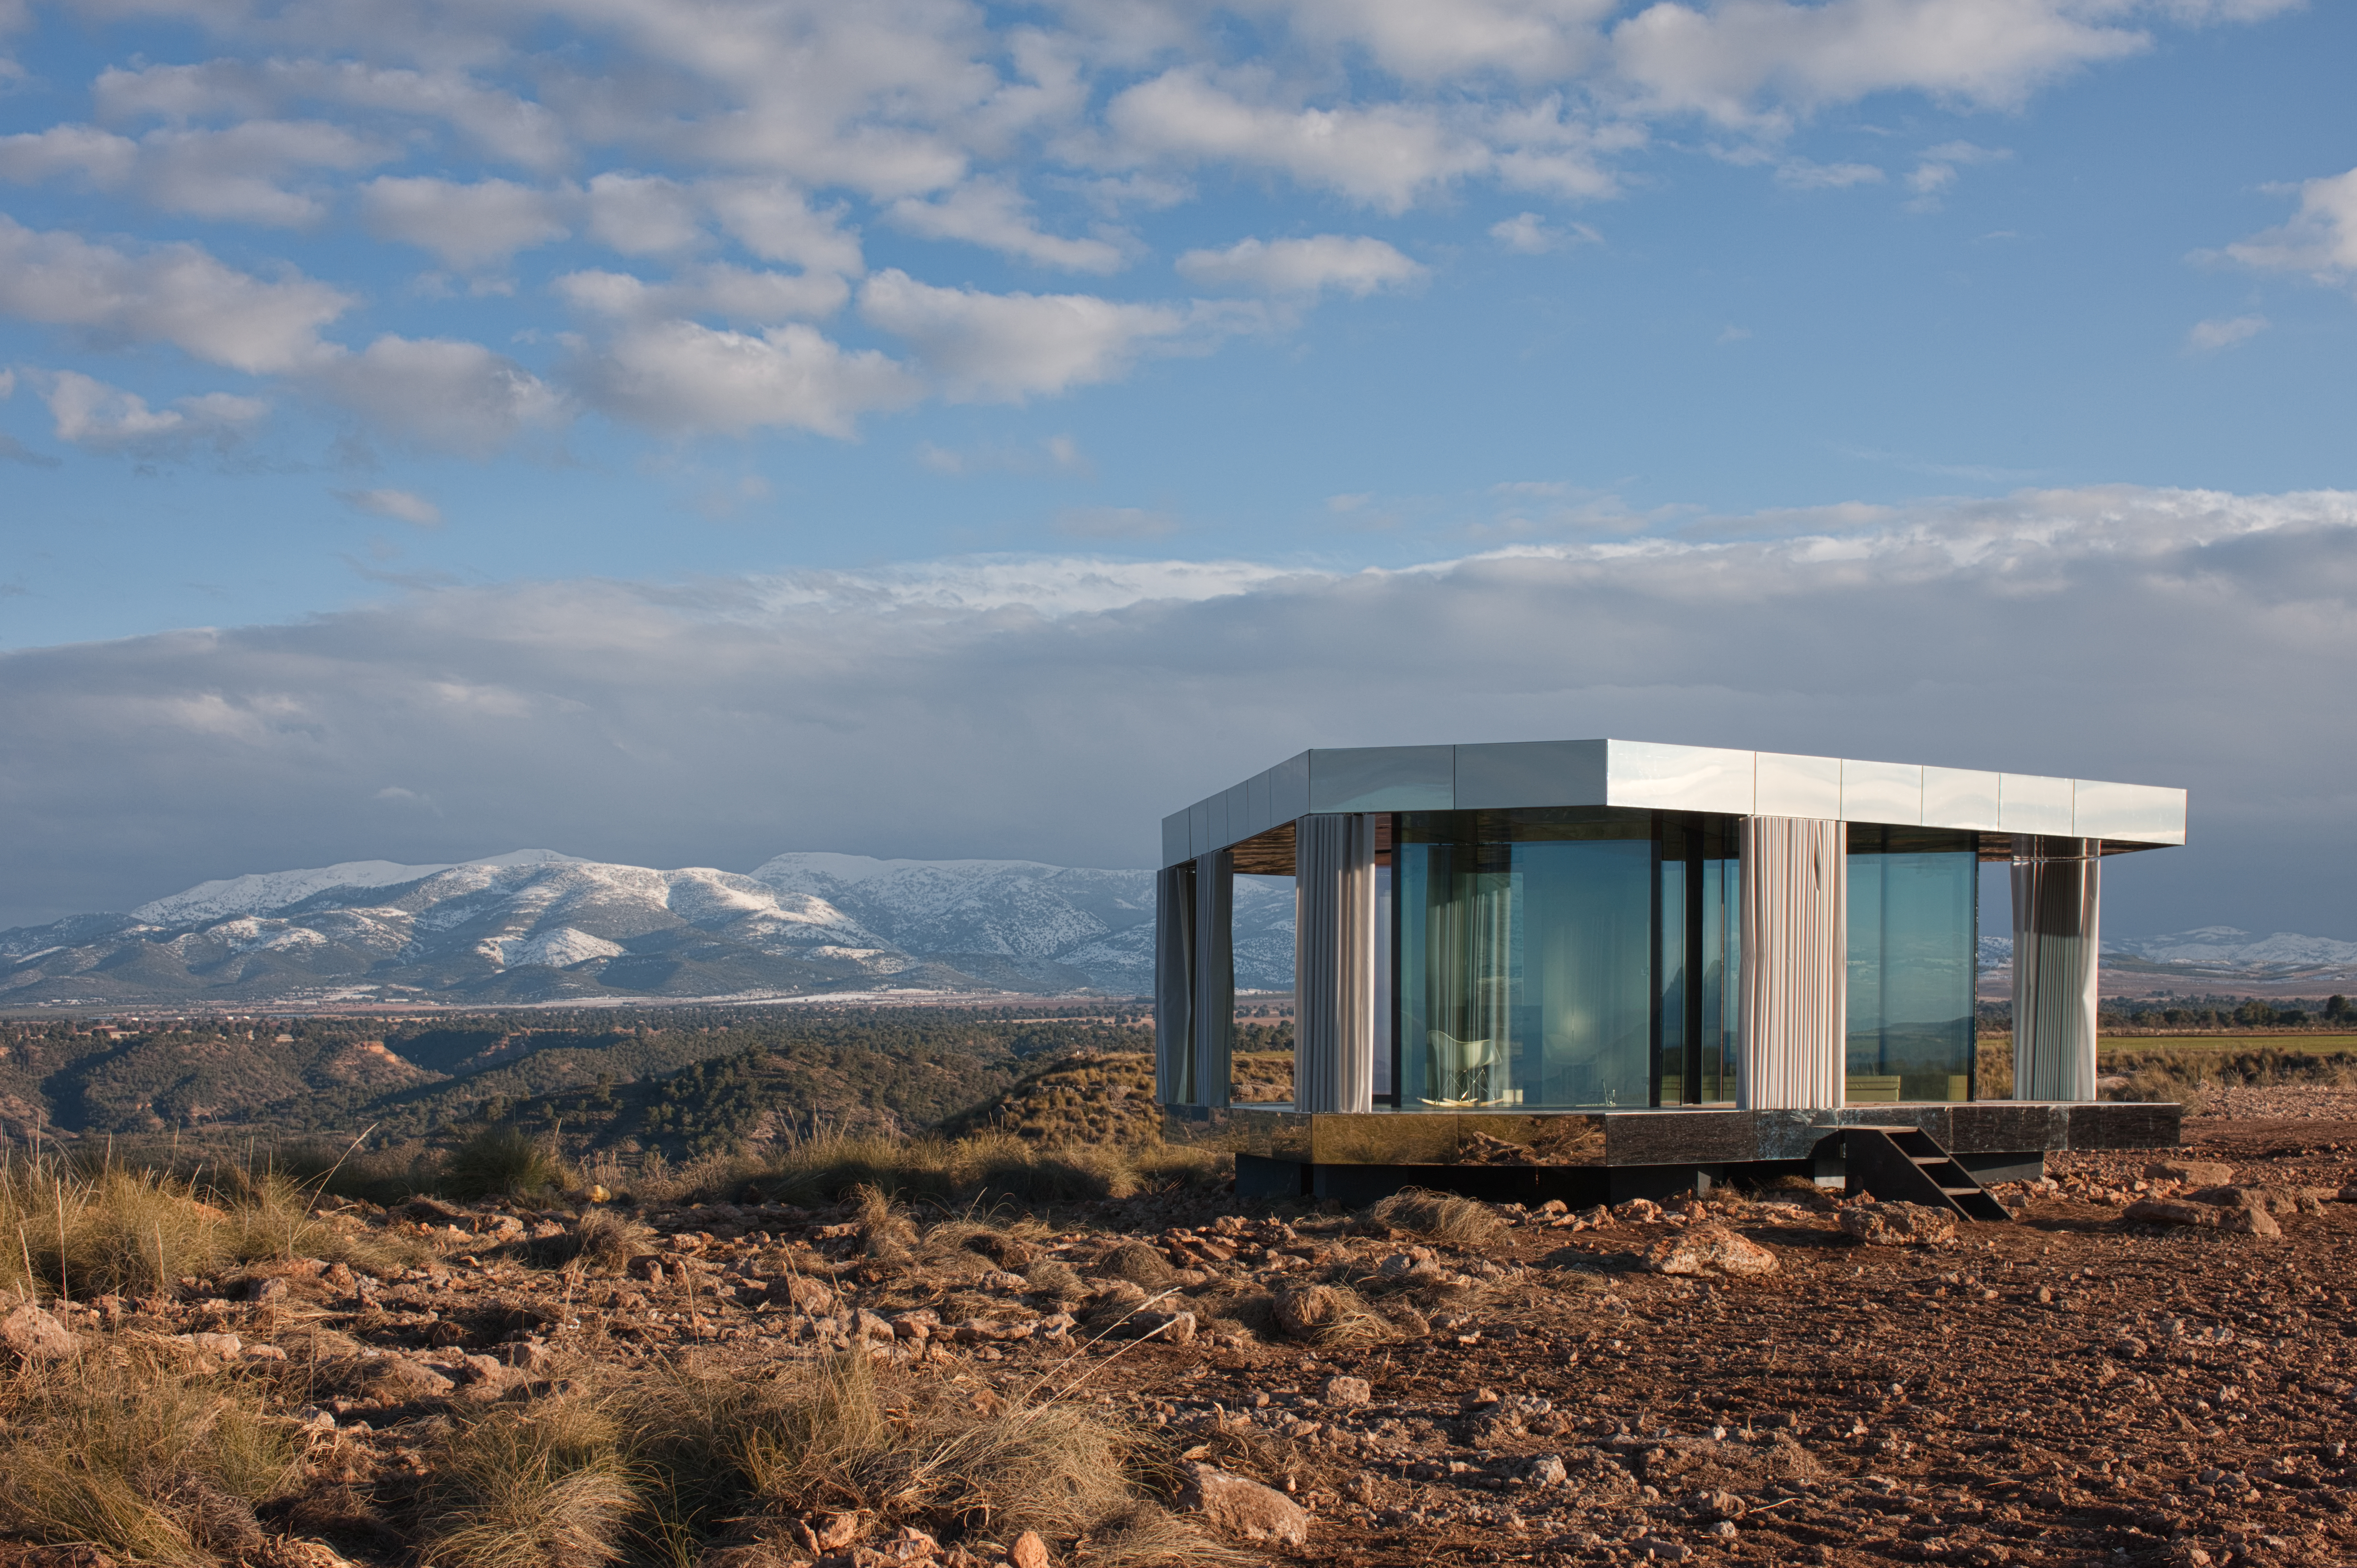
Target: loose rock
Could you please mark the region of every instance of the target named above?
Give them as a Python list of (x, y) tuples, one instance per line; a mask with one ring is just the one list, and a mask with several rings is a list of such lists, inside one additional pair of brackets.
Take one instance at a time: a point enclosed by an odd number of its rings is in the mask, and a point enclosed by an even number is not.
[(1300, 1506), (1278, 1491), (1246, 1478), (1198, 1463), (1191, 1465), (1177, 1499), (1180, 1509), (1198, 1513), (1216, 1530), (1251, 1542), (1268, 1541), (1297, 1548), (1307, 1546), (1311, 1518)]
[(1844, 1208), (1838, 1222), (1843, 1232), (1871, 1245), (1939, 1246), (1953, 1243), (1957, 1236), (1957, 1221), (1953, 1212), (1906, 1202), (1868, 1201)]
[(72, 1357), (77, 1347), (73, 1335), (48, 1312), (29, 1303), (18, 1306), (0, 1319), (0, 1344), (27, 1361), (53, 1361)]
[(1754, 1275), (1774, 1273), (1778, 1266), (1774, 1252), (1719, 1225), (1698, 1226), (1653, 1244), (1641, 1256), (1644, 1267), (1654, 1273), (1674, 1275), (1698, 1275), (1707, 1273)]

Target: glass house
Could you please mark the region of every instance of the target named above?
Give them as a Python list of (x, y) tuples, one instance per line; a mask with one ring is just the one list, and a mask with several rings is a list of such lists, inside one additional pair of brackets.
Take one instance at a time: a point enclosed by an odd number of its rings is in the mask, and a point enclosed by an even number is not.
[(1168, 1106), (1227, 1106), (1234, 1008), (1228, 917), (1235, 875), (1294, 876), (1297, 908), (1295, 1112), (1488, 1114), (1963, 1104), (1989, 1097), (1977, 1079), (1975, 1021), (1979, 865), (1996, 859), (2014, 867), (2018, 1097), (2093, 1101), (2099, 862), (2106, 854), (2184, 842), (2185, 792), (2167, 788), (1738, 750), (1598, 740), (1308, 751), (1165, 819), (1157, 920), (1157, 1080)]

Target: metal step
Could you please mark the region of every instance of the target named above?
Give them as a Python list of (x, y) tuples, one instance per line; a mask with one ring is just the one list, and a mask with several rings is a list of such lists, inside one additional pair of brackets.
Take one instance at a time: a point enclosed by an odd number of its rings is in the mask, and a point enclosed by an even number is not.
[(1932, 1135), (1913, 1125), (1858, 1125), (1842, 1128), (1846, 1185), (1852, 1194), (1863, 1192), (1887, 1201), (1906, 1201), (1945, 1209), (1970, 1219), (2003, 1222), (2013, 1217)]

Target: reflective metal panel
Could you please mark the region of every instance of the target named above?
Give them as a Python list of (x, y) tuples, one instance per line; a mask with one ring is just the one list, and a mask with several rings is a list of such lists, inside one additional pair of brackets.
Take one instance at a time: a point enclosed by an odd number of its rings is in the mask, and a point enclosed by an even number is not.
[(1211, 803), (1208, 800), (1196, 802), (1189, 809), (1189, 838), (1193, 855), (1200, 855), (1210, 852), (1213, 846), (1211, 820)]
[(1458, 810), (1550, 806), (1594, 806), (1606, 804), (1608, 741), (1503, 743), (1455, 746), (1455, 806)]
[(2073, 836), (2179, 845), (2187, 841), (2187, 793), (2182, 789), (2087, 780), (2073, 780)]
[(1999, 827), (1999, 777), (1997, 773), (1926, 766), (1923, 769), (1921, 826), (1995, 831)]
[(1749, 815), (1755, 811), (1755, 754), (1750, 751), (1613, 740), (1608, 743), (1608, 801), (1609, 805)]
[(1270, 809), (1270, 773), (1265, 770), (1245, 783), (1246, 801), (1244, 836), (1257, 835), (1275, 824)]
[(1247, 783), (1234, 786), (1224, 793), (1226, 837), (1219, 841), (1222, 848), (1252, 835), (1257, 829), (1252, 824), (1249, 809), (1249, 787)]
[(1842, 815), (1842, 762), (1839, 758), (1766, 752), (1755, 753), (1755, 814), (1831, 820)]
[(1919, 825), (1922, 822), (1924, 768), (1918, 766), (1843, 759), (1841, 818), (1850, 821), (1899, 825)]
[(1289, 822), (1309, 811), (1309, 753), (1304, 751), (1269, 769), (1271, 795), (1271, 823)]
[(1191, 859), (1192, 854), (1189, 837), (1188, 812), (1180, 811), (1164, 818), (1162, 823), (1162, 865), (1168, 866)]
[(2050, 777), (2005, 774), (2000, 779), (1998, 829), (2011, 832), (2069, 836), (2072, 835), (2072, 781)]
[(1322, 749), (1309, 753), (1309, 810), (1319, 812), (1448, 810), (1454, 803), (1452, 746), (1431, 746)]

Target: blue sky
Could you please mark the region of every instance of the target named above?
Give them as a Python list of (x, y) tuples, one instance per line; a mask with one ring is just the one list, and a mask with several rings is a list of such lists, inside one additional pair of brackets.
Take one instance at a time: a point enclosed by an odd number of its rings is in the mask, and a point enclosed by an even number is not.
[(1522, 0), (871, 5), (111, 1), (0, 9), (0, 694), (18, 760), (0, 767), (0, 800), (33, 828), (9, 854), (10, 919), (135, 902), (206, 876), (365, 854), (437, 861), (542, 842), (576, 854), (737, 865), (790, 847), (1140, 863), (1160, 811), (1308, 744), (1613, 733), (2192, 784), (2198, 844), (2158, 870), (2128, 929), (2221, 921), (2353, 936), (2347, 820), (2345, 707), (2357, 263), (2357, 10), (2265, 0)]

